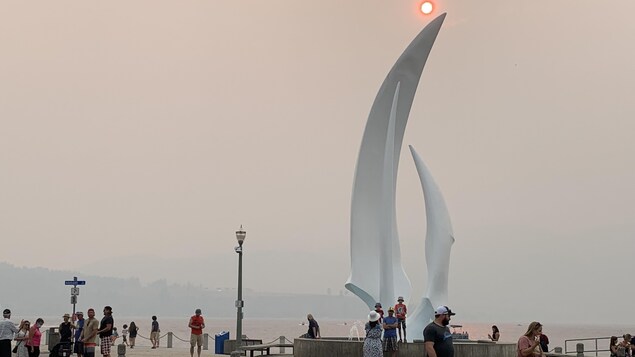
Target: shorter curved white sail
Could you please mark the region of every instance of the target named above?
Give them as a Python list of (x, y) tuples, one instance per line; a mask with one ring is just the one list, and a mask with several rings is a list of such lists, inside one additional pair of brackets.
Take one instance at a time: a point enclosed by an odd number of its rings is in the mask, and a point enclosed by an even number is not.
[(424, 195), (427, 225), (425, 245), (425, 252), (428, 281), (426, 293), (415, 310), (408, 318), (409, 329), (418, 333), (423, 330), (428, 323), (434, 319), (434, 308), (440, 305), (448, 305), (448, 283), (450, 256), (452, 245), (455, 241), (449, 214), (443, 195), (423, 161), (412, 146), (409, 146), (421, 183)]

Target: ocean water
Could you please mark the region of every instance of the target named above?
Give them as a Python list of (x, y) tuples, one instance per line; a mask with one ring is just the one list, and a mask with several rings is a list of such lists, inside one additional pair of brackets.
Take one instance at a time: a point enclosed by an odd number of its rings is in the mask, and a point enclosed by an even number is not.
[[(550, 338), (550, 350), (556, 347), (565, 347), (565, 340), (581, 338), (606, 338), (598, 341), (598, 349), (608, 349), (608, 338), (612, 335), (621, 336), (626, 333), (635, 334), (635, 325), (590, 325), (568, 324), (553, 324), (545, 323), (542, 332)], [(294, 319), (255, 319), (245, 318), (243, 322), (243, 334), (249, 338), (260, 339), (264, 342), (270, 342), (284, 336), (290, 340), (307, 332), (306, 320)], [(358, 320), (348, 320), (320, 319), (316, 316), (319, 323), (322, 337), (348, 337), (357, 329), (360, 335), (364, 336), (363, 325), (366, 321)], [(174, 347), (184, 348), (189, 346), (189, 339), (190, 331), (187, 326), (189, 319), (189, 315), (182, 318), (163, 318), (158, 316), (162, 337), (168, 332), (173, 332), (175, 337), (173, 341)], [(139, 335), (136, 342), (137, 346), (151, 346), (149, 340), (151, 321), (150, 317), (121, 317), (114, 314), (115, 324), (120, 332), (124, 323), (129, 325), (130, 321), (135, 321), (139, 329)], [(235, 339), (236, 319), (220, 319), (204, 316), (206, 321), (206, 327), (204, 331), (212, 336), (224, 331), (230, 331), (230, 338)], [(515, 343), (526, 330), (528, 324), (508, 324), (502, 323), (497, 325), (501, 332), (500, 342)], [(463, 331), (468, 331), (471, 340), (487, 340), (487, 336), (491, 331), (491, 323), (471, 322), (461, 322)], [(408, 340), (422, 339), (422, 331), (408, 331)], [(52, 326), (62, 321), (60, 318), (45, 318), (45, 327)], [(586, 341), (585, 350), (596, 350), (595, 341)], [(576, 341), (567, 343), (568, 351), (575, 350)], [(167, 338), (163, 337), (160, 343), (162, 347), (166, 346)], [(214, 341), (210, 340), (210, 348), (214, 347)], [(609, 354), (604, 352), (598, 356), (606, 356)]]

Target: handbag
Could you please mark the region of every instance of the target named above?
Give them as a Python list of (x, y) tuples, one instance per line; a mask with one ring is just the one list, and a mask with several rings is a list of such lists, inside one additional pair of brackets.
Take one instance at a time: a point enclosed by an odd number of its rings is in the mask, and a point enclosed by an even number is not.
[(18, 346), (23, 342), (22, 340), (17, 343), (19, 344), (15, 344), (17, 345), (12, 349), (12, 353), (17, 353), (18, 349)]

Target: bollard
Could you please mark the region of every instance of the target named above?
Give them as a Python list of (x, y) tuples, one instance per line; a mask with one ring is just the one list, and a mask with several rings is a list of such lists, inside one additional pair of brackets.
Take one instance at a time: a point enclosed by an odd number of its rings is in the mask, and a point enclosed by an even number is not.
[(576, 356), (579, 357), (584, 357), (584, 345), (583, 343), (579, 343), (577, 344), (576, 345)]
[(558, 354), (562, 354), (562, 347), (555, 347), (554, 352), (554, 353)]
[(125, 357), (126, 355), (126, 345), (122, 343), (117, 346), (117, 351), (118, 357)]
[(172, 348), (173, 342), (173, 334), (172, 332), (168, 332), (167, 337), (167, 348)]
[(203, 350), (208, 350), (209, 348), (209, 335), (208, 333), (204, 333), (203, 338)]
[[(279, 343), (281, 344), (285, 344), (285, 340), (286, 340), (285, 336), (280, 336), (279, 339)], [(280, 352), (278, 353), (283, 354), (285, 353), (285, 347), (281, 346), (279, 349)]]

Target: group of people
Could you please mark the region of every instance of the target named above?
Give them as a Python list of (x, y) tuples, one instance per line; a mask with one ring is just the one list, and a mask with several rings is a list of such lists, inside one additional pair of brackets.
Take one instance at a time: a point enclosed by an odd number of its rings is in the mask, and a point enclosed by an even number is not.
[(390, 352), (391, 356), (396, 356), (399, 349), (399, 343), (406, 343), (406, 320), (407, 308), (404, 303), (404, 299), (400, 296), (397, 300), (397, 305), (388, 307), (388, 316), (384, 316), (384, 312), (382, 306), (379, 302), (375, 304), (375, 310), (370, 312), (368, 316), (368, 321), (365, 325), (366, 336), (363, 347), (363, 353), (364, 357), (380, 357), (384, 355), (384, 352)]
[(609, 344), (610, 354), (611, 357), (624, 357), (635, 356), (635, 336), (631, 336), (631, 334), (624, 334), (621, 341), (617, 341), (619, 340), (617, 336), (611, 336)]
[[(63, 314), (63, 322), (59, 325), (60, 343), (52, 349), (71, 349), (80, 357), (94, 357), (96, 348), (99, 341), (99, 349), (103, 357), (110, 357), (112, 347), (119, 336), (117, 332), (112, 314), (112, 307), (106, 305), (103, 310), (103, 318), (99, 322), (95, 317), (95, 310), (91, 308), (87, 310), (88, 319), (84, 319), (83, 312), (77, 312), (75, 321), (71, 323), (69, 314)], [(32, 326), (29, 320), (22, 320), (18, 326), (11, 321), (11, 311), (6, 308), (3, 312), (3, 319), (0, 323), (0, 357), (11, 357), (13, 352), (18, 357), (38, 357), (40, 353), (40, 347), (42, 334), (40, 330), (44, 323), (44, 319), (38, 318)], [(206, 325), (200, 309), (196, 309), (194, 315), (190, 318), (188, 326), (191, 330), (190, 345), (190, 355), (194, 356), (195, 347), (197, 347), (197, 355), (200, 357), (203, 343), (203, 330)], [(133, 320), (128, 327), (127, 323), (122, 326), (122, 343), (134, 349), (139, 329)], [(150, 337), (153, 349), (159, 347), (159, 336), (160, 330), (158, 321), (156, 316), (152, 316), (152, 327)], [(14, 340), (15, 347), (11, 348)]]

